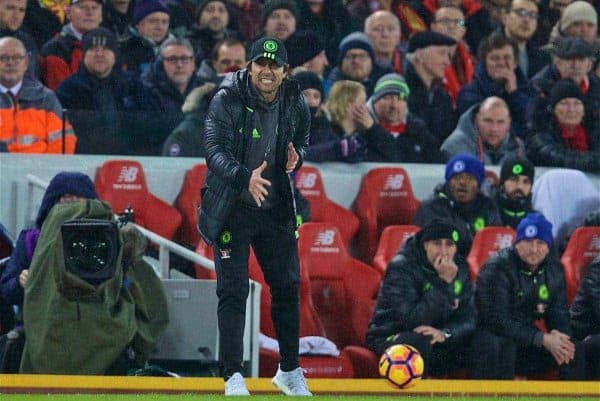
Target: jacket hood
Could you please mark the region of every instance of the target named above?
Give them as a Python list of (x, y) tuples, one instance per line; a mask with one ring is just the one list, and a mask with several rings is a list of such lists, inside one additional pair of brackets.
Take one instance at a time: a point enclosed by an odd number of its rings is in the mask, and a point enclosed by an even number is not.
[(182, 107), (182, 112), (187, 113), (192, 112), (197, 110), (201, 107), (204, 97), (209, 93), (216, 88), (216, 84), (211, 82), (207, 82), (200, 86), (195, 88), (190, 92), (186, 98)]

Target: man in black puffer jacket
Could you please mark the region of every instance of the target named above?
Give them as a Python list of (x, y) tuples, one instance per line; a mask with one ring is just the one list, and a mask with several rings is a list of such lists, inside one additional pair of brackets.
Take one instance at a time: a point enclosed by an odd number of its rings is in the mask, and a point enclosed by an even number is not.
[(587, 373), (587, 379), (600, 380), (600, 257), (597, 257), (588, 267), (585, 276), (583, 276), (576, 296), (570, 309), (571, 321), (575, 338), (581, 340), (586, 351)]
[(435, 218), (450, 220), (460, 234), (459, 251), (465, 258), (470, 249), (473, 237), (476, 232), (488, 226), (503, 226), (497, 207), (492, 199), (483, 194), (480, 189), (484, 180), (485, 172), (484, 165), (474, 156), (466, 154), (458, 154), (448, 161), (445, 172), (446, 182), (437, 186), (434, 190), (434, 195), (422, 203), (413, 217), (413, 224), (423, 227)]
[(296, 82), (287, 78), (288, 70), (287, 52), (282, 42), (275, 38), (264, 37), (253, 43), (248, 67), (227, 76), (212, 100), (205, 121), (204, 140), (208, 170), (198, 222), (199, 232), (206, 241), (214, 246), (217, 283), (220, 356), (226, 395), (248, 395), (241, 372), (245, 307), (249, 289), (248, 278), (249, 244), (253, 249), (270, 288), (272, 299), (272, 317), (278, 336), (281, 358), (280, 367), (272, 382), (288, 395), (310, 395), (298, 361), (299, 317), (299, 265), (295, 232), (295, 216), (292, 185), (288, 174), (300, 168), (308, 144), (310, 121), (309, 109)]
[[(516, 241), (513, 246), (502, 249), (485, 264), (477, 279), (475, 299), (479, 314), (479, 327), (474, 336), (472, 346), (473, 353), (472, 372), (474, 379), (513, 379), (516, 374), (543, 373), (558, 366), (561, 379), (580, 380), (584, 378), (585, 356), (581, 344), (572, 338), (566, 299), (564, 272), (553, 250), (552, 225), (542, 214), (534, 212), (529, 214), (518, 224)], [(535, 321), (543, 321), (547, 330), (539, 329)]]
[(410, 344), (417, 348), (424, 358), (426, 375), (448, 373), (463, 366), (469, 345), (470, 336), (476, 326), (476, 313), (473, 300), (473, 291), (465, 259), (457, 252), (458, 232), (450, 222), (445, 220), (433, 220), (417, 234), (408, 240), (407, 244), (389, 264), (379, 294), (376, 308), (367, 332), (367, 342), (369, 347), (380, 356), (387, 347), (396, 344)]

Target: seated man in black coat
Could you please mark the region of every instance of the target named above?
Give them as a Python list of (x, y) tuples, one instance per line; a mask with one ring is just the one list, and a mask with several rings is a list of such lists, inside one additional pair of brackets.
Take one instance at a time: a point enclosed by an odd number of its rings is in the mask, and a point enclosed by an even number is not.
[(376, 308), (367, 332), (367, 345), (380, 356), (387, 348), (395, 344), (409, 344), (417, 348), (424, 358), (426, 375), (448, 373), (464, 365), (471, 335), (476, 325), (476, 316), (473, 298), (473, 291), (465, 259), (457, 252), (458, 232), (448, 221), (434, 220), (413, 237), (408, 240), (405, 246), (389, 264), (379, 294)]
[[(516, 242), (510, 247), (501, 250), (487, 261), (477, 279), (475, 299), (479, 314), (479, 327), (474, 336), (472, 346), (473, 354), (472, 373), (475, 379), (513, 379), (516, 374), (542, 373), (558, 366), (561, 379), (580, 380), (584, 378), (585, 356), (581, 345), (573, 340), (566, 301), (565, 280), (563, 270), (553, 250), (552, 224), (540, 213), (533, 212), (529, 214), (518, 224)], [(546, 330), (541, 330), (536, 323), (541, 320), (545, 325)]]
[(484, 165), (476, 158), (467, 154), (459, 154), (449, 160), (446, 166), (445, 175), (446, 182), (437, 186), (432, 197), (422, 203), (413, 218), (413, 224), (423, 227), (436, 218), (446, 219), (450, 220), (460, 234), (459, 251), (466, 257), (470, 249), (473, 237), (476, 232), (487, 226), (502, 226), (498, 210), (493, 200), (483, 194), (480, 189), (484, 179), (485, 173)]

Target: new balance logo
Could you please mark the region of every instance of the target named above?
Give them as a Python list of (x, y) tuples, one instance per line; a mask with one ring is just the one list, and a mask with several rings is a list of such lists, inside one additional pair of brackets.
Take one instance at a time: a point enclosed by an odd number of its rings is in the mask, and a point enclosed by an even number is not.
[(508, 247), (512, 245), (513, 237), (509, 234), (498, 234), (496, 237), (494, 244), (494, 248), (498, 250)]
[(590, 242), (589, 250), (592, 251), (600, 251), (600, 236), (593, 236)]
[(308, 173), (306, 174), (301, 174), (298, 179), (297, 182), (297, 187), (301, 189), (307, 188), (308, 189), (315, 187), (317, 175), (314, 173)]
[(326, 230), (319, 233), (315, 242), (316, 247), (317, 246), (328, 246), (332, 244), (333, 244), (335, 236), (335, 231), (333, 230)]
[(398, 190), (402, 188), (404, 179), (404, 175), (400, 174), (395, 174), (397, 175), (389, 175), (386, 180), (385, 187), (384, 185), (384, 190)]
[(117, 179), (118, 184), (119, 183), (130, 183), (135, 182), (137, 178), (138, 168), (134, 166), (123, 166)]

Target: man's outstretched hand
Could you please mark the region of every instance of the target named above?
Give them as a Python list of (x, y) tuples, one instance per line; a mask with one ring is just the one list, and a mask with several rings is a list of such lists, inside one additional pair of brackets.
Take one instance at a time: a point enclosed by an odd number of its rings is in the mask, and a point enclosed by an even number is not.
[(263, 172), (267, 166), (267, 162), (263, 160), (263, 163), (253, 171), (250, 180), (248, 189), (253, 198), (258, 206), (259, 208), (265, 199), (268, 193), (267, 187), (271, 185), (271, 182), (265, 179), (261, 176)]
[(299, 160), (299, 157), (292, 143), (290, 142), (287, 147), (287, 156), (286, 173), (291, 173), (295, 168)]

